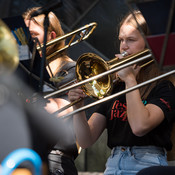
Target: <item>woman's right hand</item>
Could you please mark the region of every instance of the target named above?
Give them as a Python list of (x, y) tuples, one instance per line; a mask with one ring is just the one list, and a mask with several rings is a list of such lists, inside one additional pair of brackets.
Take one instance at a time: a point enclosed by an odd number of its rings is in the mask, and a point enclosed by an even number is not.
[[(74, 102), (76, 100), (81, 99), (79, 98), (83, 99), (87, 96), (86, 95), (82, 89), (80, 88), (82, 87), (77, 87), (75, 88), (70, 90), (68, 94), (68, 97), (70, 102)], [(83, 106), (84, 104), (84, 100), (79, 101), (81, 102), (76, 103), (73, 107), (75, 108), (79, 108)]]

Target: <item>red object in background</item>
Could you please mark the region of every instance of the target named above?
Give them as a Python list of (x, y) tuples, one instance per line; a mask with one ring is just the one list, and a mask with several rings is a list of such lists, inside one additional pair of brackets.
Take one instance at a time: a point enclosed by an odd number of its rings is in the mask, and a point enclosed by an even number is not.
[[(158, 63), (159, 63), (163, 46), (165, 35), (166, 34), (162, 34), (158, 35), (153, 35), (149, 36), (146, 38), (151, 49)], [(168, 44), (167, 45), (165, 54), (164, 59), (163, 66), (166, 66), (175, 65), (175, 33), (170, 33), (168, 40)]]

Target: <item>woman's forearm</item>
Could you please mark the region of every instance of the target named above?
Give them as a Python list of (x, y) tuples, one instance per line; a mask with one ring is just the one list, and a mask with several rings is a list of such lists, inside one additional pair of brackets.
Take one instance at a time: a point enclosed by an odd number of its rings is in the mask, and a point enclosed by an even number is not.
[(78, 143), (82, 148), (86, 148), (92, 145), (92, 139), (91, 135), (90, 128), (87, 121), (85, 112), (84, 111), (79, 113), (78, 113), (73, 116), (74, 130), (75, 128), (76, 139)]
[[(145, 107), (141, 99), (140, 93), (138, 88), (135, 90), (130, 92), (126, 94), (127, 110), (128, 121), (129, 121), (131, 128), (134, 134), (141, 136), (146, 132), (150, 125), (150, 114), (149, 110)], [(129, 88), (134, 86), (138, 84), (137, 83), (135, 79), (131, 80), (126, 83), (126, 88)]]

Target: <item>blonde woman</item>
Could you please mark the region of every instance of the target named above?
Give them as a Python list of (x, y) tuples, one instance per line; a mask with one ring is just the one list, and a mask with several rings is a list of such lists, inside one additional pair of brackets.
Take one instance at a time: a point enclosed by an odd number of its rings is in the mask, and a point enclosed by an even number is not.
[[(170, 139), (170, 135), (173, 121), (175, 117), (175, 90), (174, 86), (170, 80), (165, 79), (159, 81), (135, 90), (103, 103), (99, 107), (92, 115), (88, 121), (86, 120), (85, 112), (81, 112), (74, 115), (74, 124), (76, 135), (79, 145), (83, 148), (87, 148), (95, 143), (105, 129), (107, 129), (108, 137), (107, 144), (110, 149), (111, 147), (111, 154), (107, 161), (106, 166), (105, 175), (134, 175), (139, 171), (144, 168), (157, 165), (167, 166), (166, 151), (172, 149), (172, 143)], [(132, 14), (130, 13), (121, 21), (118, 38), (120, 42), (120, 53), (126, 52), (128, 55), (137, 53), (144, 50), (146, 46), (145, 41)], [(115, 93), (132, 87), (143, 81), (147, 80), (160, 74), (159, 70), (154, 62), (142, 68), (138, 65), (135, 65), (128, 67), (116, 72), (116, 76), (122, 79), (115, 86), (112, 93)], [(133, 11), (134, 14), (144, 34), (148, 35), (148, 28), (145, 20), (140, 11)], [(81, 88), (76, 88), (69, 91), (69, 98), (71, 102), (81, 97), (82, 98), (85, 96)], [(84, 105), (82, 101), (72, 107), (76, 109)], [(122, 54), (115, 55), (121, 59), (123, 58)]]

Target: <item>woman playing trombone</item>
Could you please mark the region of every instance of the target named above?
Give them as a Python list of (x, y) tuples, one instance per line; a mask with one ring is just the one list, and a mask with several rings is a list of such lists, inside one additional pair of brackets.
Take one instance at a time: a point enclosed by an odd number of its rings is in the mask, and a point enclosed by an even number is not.
[[(164, 79), (132, 91), (106, 102), (102, 103), (92, 115), (88, 121), (86, 120), (85, 112), (81, 112), (74, 115), (74, 124), (76, 135), (79, 145), (83, 148), (88, 148), (97, 140), (105, 129), (107, 129), (108, 137), (107, 146), (112, 149), (111, 154), (106, 164), (106, 169), (104, 173), (106, 175), (116, 174), (119, 175), (134, 175), (143, 168), (158, 165), (167, 166), (166, 151), (172, 149), (172, 143), (170, 139), (172, 124), (175, 114), (174, 109), (175, 111), (175, 89), (172, 83), (169, 79)], [(146, 46), (145, 41), (141, 33), (135, 20), (136, 18), (139, 25), (145, 35), (148, 35), (148, 28), (145, 20), (140, 11), (134, 10), (135, 19), (130, 12), (122, 21), (121, 20), (119, 33), (120, 47), (120, 53), (124, 52), (130, 55), (144, 50)], [(160, 74), (159, 70), (154, 62), (142, 68), (137, 64), (123, 69), (115, 73), (116, 77), (121, 78), (114, 87), (112, 92), (114, 93), (127, 89), (147, 80)], [(73, 101), (79, 98), (84, 98), (85, 96), (81, 88), (76, 88), (69, 91), (69, 100)], [(83, 100), (81, 102), (73, 106), (74, 110), (75, 110), (83, 106)], [(123, 58), (122, 54), (115, 55), (121, 59)]]

